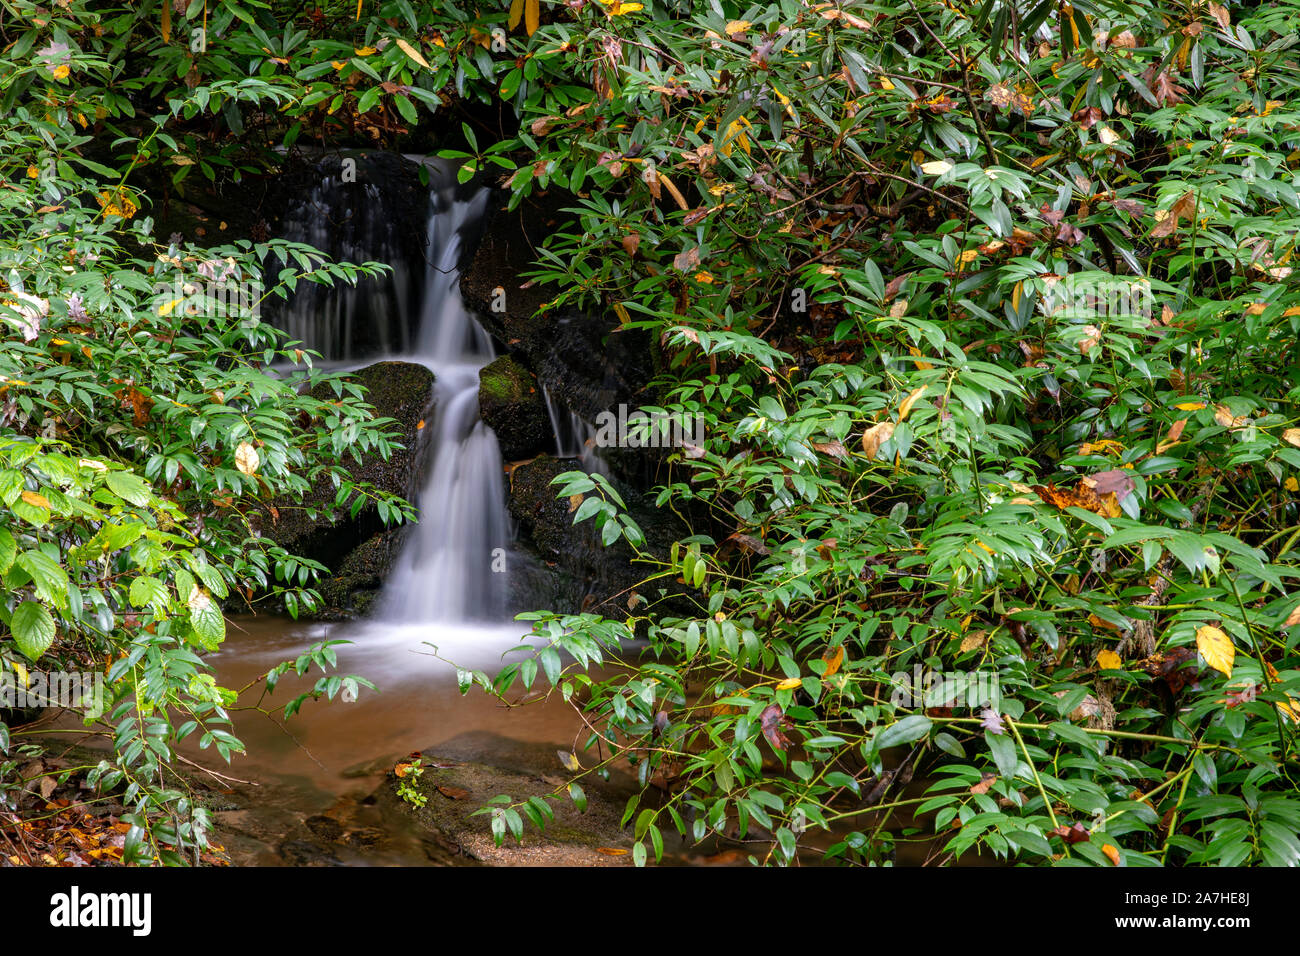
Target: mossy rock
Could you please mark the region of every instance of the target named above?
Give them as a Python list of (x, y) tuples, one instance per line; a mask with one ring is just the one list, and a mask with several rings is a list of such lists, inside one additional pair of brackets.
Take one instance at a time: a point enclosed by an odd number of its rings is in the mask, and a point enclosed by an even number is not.
[(537, 380), (530, 371), (510, 356), (502, 356), (480, 370), (479, 406), (481, 418), (495, 433), (503, 455), (508, 460), (519, 460), (533, 456), (549, 446), (551, 440), (548, 416)]

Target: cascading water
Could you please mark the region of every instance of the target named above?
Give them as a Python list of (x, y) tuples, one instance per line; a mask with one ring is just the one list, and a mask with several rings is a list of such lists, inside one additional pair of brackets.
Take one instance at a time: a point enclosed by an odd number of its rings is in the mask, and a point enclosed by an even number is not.
[(546, 386), (542, 384), (542, 393), (549, 417), (552, 431), (556, 439), (556, 453), (559, 458), (577, 458), (586, 472), (609, 475), (607, 466), (596, 452), (596, 430), (578, 415), (562, 405), (551, 393)]
[(494, 357), (491, 340), (463, 306), (456, 280), (464, 226), (481, 216), (487, 193), (481, 191), (468, 201), (457, 201), (453, 187), (435, 191), (429, 226), (429, 271), (425, 286), (415, 359), (427, 363), (434, 370), (436, 410), (425, 458), (429, 463), (427, 481), (419, 494), (420, 524), (412, 529), (387, 587), (381, 612), (400, 621), (452, 621), (499, 618), (504, 609), (504, 557), (509, 538), (501, 458), (495, 434), (478, 418), (478, 370)]
[(430, 178), (422, 283), (416, 281), (409, 239), (398, 224), (404, 211), (393, 207), (390, 189), (325, 175), (306, 203), (285, 217), (284, 232), (288, 238), (311, 243), (337, 259), (385, 261), (394, 268), (390, 284), (375, 282), (336, 287), (324, 295), (315, 287), (303, 289), (286, 308), (278, 324), (329, 359), (356, 368), (360, 359), (391, 358), (424, 364), (434, 372), (434, 415), (421, 434), (422, 485), (414, 494), (421, 520), (409, 531), (378, 608), (381, 619), (403, 624), (501, 619), (505, 609), (504, 558), (510, 535), (500, 454), (494, 432), (478, 419), (478, 370), (494, 357), (490, 338), (467, 311), (459, 294), (458, 271), (465, 233), (481, 220), (487, 201), (486, 189), (469, 194), (457, 184), (454, 167), (425, 159)]

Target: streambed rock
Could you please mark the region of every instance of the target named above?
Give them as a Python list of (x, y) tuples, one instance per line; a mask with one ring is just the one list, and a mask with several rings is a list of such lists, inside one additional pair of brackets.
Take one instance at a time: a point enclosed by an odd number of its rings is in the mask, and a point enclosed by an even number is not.
[[(398, 796), (399, 777), (390, 771), (384, 785), (374, 794), (377, 808), (386, 818), (393, 814), (411, 819), (436, 843), (465, 858), (494, 866), (631, 866), (632, 835), (619, 826), (628, 797), (636, 790), (630, 781), (616, 774), (609, 782), (586, 776), (580, 781), (587, 799), (586, 812), (579, 812), (565, 792), (569, 778), (552, 747), (509, 741), (484, 732), (471, 732), (421, 754), (423, 772), (411, 784), (425, 799), (424, 807), (416, 807)], [(556, 816), (542, 832), (526, 821), (521, 844), (509, 836), (499, 848), (493, 841), (490, 815), (473, 815), (491, 799), (503, 793), (518, 801), (552, 792), (558, 788), (562, 796), (549, 802)], [(481, 762), (483, 754), (492, 754), (493, 764)]]
[(506, 355), (498, 358), (480, 370), (479, 405), (481, 419), (495, 432), (503, 457), (509, 461), (519, 460), (535, 455), (551, 444), (549, 420), (537, 379), (530, 371), (510, 356)]

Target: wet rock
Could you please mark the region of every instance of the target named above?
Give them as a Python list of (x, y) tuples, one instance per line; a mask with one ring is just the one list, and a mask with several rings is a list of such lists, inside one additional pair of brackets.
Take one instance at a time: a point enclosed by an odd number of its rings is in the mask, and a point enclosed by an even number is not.
[[(663, 583), (649, 593), (639, 586), (646, 574), (634, 562), (635, 552), (621, 539), (609, 547), (602, 545), (593, 520), (573, 525), (573, 514), (581, 502), (557, 497), (560, 487), (551, 481), (564, 472), (581, 470), (579, 460), (542, 455), (511, 470), (508, 507), (521, 532), (520, 546), (531, 545), (535, 557), (551, 574), (529, 574), (527, 564), (515, 563), (518, 582), (534, 581), (543, 591), (514, 596), (516, 606), (590, 611), (617, 618), (643, 612), (646, 602), (670, 600), (683, 589), (679, 585)], [(651, 553), (665, 558), (673, 540), (687, 534), (674, 515), (655, 509), (633, 488), (616, 482), (616, 487), (647, 539), (644, 547)]]
[(549, 420), (537, 379), (530, 371), (509, 355), (498, 358), (480, 370), (479, 406), (481, 418), (495, 433), (505, 460), (518, 460), (533, 456), (551, 444)]
[(659, 358), (656, 344), (644, 330), (624, 330), (613, 316), (580, 313), (545, 308), (556, 292), (553, 287), (532, 283), (524, 273), (530, 270), (544, 239), (566, 218), (563, 208), (573, 200), (557, 189), (525, 200), (516, 210), (504, 209), (505, 193), (495, 196), (480, 243), (461, 277), (461, 291), (467, 305), (477, 313), (481, 322), (504, 347), (537, 372), (539, 380), (577, 414), (591, 422), (602, 411), (616, 408), (618, 404), (640, 405), (650, 402), (649, 384)]
[(342, 824), (330, 817), (323, 815), (314, 815), (304, 820), (304, 825), (314, 834), (321, 839), (330, 842), (338, 842), (343, 836), (345, 831)]
[(300, 866), (340, 866), (342, 862), (329, 847), (312, 841), (302, 840), (290, 840), (282, 843), (277, 847), (277, 851), (286, 864)]

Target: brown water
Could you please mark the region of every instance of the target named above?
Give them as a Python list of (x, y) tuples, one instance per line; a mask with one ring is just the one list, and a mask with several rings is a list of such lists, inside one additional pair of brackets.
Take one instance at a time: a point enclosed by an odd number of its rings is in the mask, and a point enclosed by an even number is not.
[(465, 759), (513, 763), (556, 749), (573, 750), (581, 722), (559, 696), (510, 708), (475, 688), (462, 697), (453, 664), (493, 673), (513, 656), (502, 652), (521, 643), (527, 625), (400, 626), (367, 622), (340, 624), (302, 623), (275, 616), (233, 618), (221, 651), (209, 658), (221, 686), (237, 689), (255, 685), (241, 696), (241, 705), (256, 703), (260, 677), (281, 661), (292, 659), (323, 639), (350, 640), (337, 648), (339, 675), (357, 674), (377, 684), (377, 690), (362, 688), (356, 700), (306, 701), (297, 715), (284, 720), (283, 705), (313, 686), (322, 673), (315, 666), (302, 678), (290, 672), (260, 704), (270, 715), (248, 709), (234, 712), (235, 732), (248, 749), (227, 766), (213, 750), (201, 751), (193, 737), (182, 750), (188, 758), (235, 781), (214, 782), (236, 808), (215, 814), (236, 863), (273, 864), (304, 861), (279, 845), (308, 819), (322, 815), (368, 833), (375, 844), (355, 853), (337, 852), (340, 863), (428, 863), (427, 848), (402, 820), (380, 819), (365, 803), (393, 764), (408, 753), (430, 749)]

